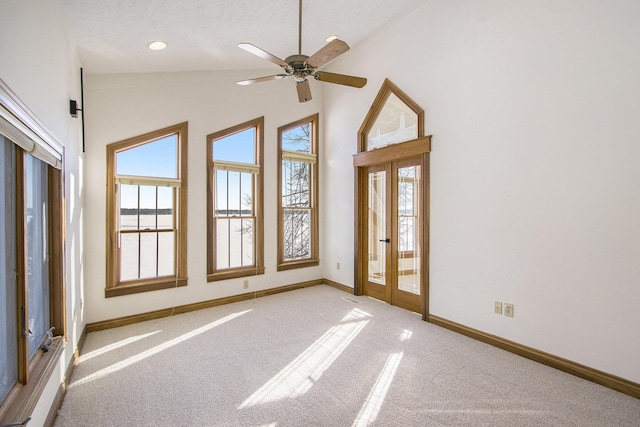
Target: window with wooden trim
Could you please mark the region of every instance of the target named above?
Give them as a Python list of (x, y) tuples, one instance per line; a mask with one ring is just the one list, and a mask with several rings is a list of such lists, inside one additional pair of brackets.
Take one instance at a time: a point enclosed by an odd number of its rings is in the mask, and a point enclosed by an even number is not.
[(317, 157), (318, 125), (318, 113), (282, 127), (278, 128), (278, 198), (279, 202), (278, 219), (278, 271), (319, 265), (318, 250), (318, 161)]
[(260, 274), (264, 274), (263, 253), (263, 137), (264, 117), (260, 118), (208, 135), (207, 142), (208, 185), (207, 190), (207, 265), (208, 281), (222, 280)]
[(105, 295), (109, 297), (187, 285), (187, 122), (107, 145), (107, 283)]
[[(26, 140), (15, 143), (0, 133), (0, 351), (0, 423), (24, 419), (30, 412), (28, 403), (40, 384), (46, 380), (45, 367), (55, 363), (62, 350), (62, 341), (59, 337), (65, 334), (63, 259), (62, 174), (58, 168), (63, 164), (61, 154), (52, 156), (39, 156), (33, 142), (29, 148), (23, 144)], [(6, 130), (0, 122), (0, 131)]]

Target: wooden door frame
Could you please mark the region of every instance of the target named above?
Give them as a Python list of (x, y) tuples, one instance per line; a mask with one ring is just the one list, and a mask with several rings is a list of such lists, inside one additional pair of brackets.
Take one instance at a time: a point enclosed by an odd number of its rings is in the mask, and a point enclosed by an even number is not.
[[(368, 167), (386, 163), (393, 163), (414, 157), (421, 156), (420, 164), (423, 175), (422, 195), (421, 199), (422, 225), (423, 230), (421, 243), (422, 247), (421, 270), (424, 276), (421, 282), (421, 293), (423, 300), (422, 319), (428, 322), (429, 296), (429, 200), (430, 172), (429, 168), (431, 137), (427, 136), (416, 140), (391, 146), (401, 148), (396, 152), (389, 150), (384, 152), (380, 149), (369, 152), (354, 155), (355, 184), (354, 191), (354, 273), (354, 295), (363, 295), (364, 283), (367, 278), (367, 271), (368, 267), (365, 257), (367, 250), (364, 242), (368, 232), (366, 187), (367, 181)], [(405, 144), (410, 144), (414, 147), (407, 151), (406, 147), (399, 147)], [(420, 153), (415, 151), (417, 141), (421, 147)], [(413, 155), (400, 155), (411, 151)], [(374, 157), (370, 154), (375, 152), (379, 152)], [(370, 159), (375, 161), (369, 164)], [(391, 180), (391, 176), (387, 178)]]
[[(367, 222), (365, 216), (367, 207), (362, 185), (367, 182), (367, 167), (383, 163), (389, 163), (420, 155), (423, 157), (421, 163), (424, 179), (422, 199), (423, 224), (422, 243), (423, 253), (421, 263), (421, 268), (424, 275), (421, 292), (423, 297), (422, 319), (428, 322), (429, 310), (429, 249), (430, 205), (429, 201), (431, 136), (424, 136), (424, 110), (388, 79), (386, 78), (358, 132), (357, 154), (353, 155), (354, 178), (354, 295), (362, 295), (367, 271), (367, 264), (364, 260), (363, 255), (368, 249), (362, 246), (364, 233), (367, 233)], [(384, 106), (387, 100), (393, 92), (401, 101), (417, 114), (418, 133), (416, 139), (372, 150), (367, 152), (367, 135)]]

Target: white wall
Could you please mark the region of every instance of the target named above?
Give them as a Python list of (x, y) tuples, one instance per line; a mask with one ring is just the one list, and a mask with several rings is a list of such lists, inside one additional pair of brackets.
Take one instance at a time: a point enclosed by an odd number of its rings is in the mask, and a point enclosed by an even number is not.
[[(358, 92), (328, 84), (324, 92), (324, 153), (327, 164), (322, 184), (324, 207), (332, 212), (323, 218), (325, 277), (350, 285), (353, 281), (353, 195), (351, 155), (355, 153), (357, 131), (385, 77), (389, 78), (426, 110), (426, 134), (433, 135), (431, 160), (430, 313), (640, 383), (640, 334), (636, 333), (640, 318), (640, 166), (640, 82), (640, 3), (630, 0), (514, 1), (502, 0), (432, 0), (331, 64), (331, 71), (367, 76), (370, 83)], [(493, 314), (493, 301), (515, 303), (514, 319)], [(335, 261), (342, 260), (342, 270), (335, 271)]]
[(32, 416), (31, 427), (43, 424), (68, 365), (72, 359), (80, 334), (85, 324), (81, 305), (82, 291), (83, 243), (82, 239), (83, 197), (81, 138), (80, 121), (69, 116), (69, 99), (80, 100), (80, 81), (78, 64), (64, 34), (53, 2), (49, 0), (34, 0), (29, 2), (15, 1), (2, 1), (0, 7), (0, 77), (35, 115), (65, 146), (66, 243), (65, 248), (66, 309), (68, 330), (66, 351), (56, 368)]
[[(86, 182), (86, 298), (88, 323), (245, 293), (242, 285), (244, 278), (206, 283), (206, 135), (263, 116), (265, 120), (264, 175), (265, 274), (249, 278), (249, 292), (322, 278), (321, 266), (280, 272), (276, 272), (277, 255), (277, 128), (321, 111), (322, 93), (316, 82), (312, 82), (313, 100), (303, 104), (298, 103), (294, 82), (290, 80), (276, 81), (249, 86), (237, 86), (236, 80), (268, 74), (274, 70), (112, 75), (90, 75), (86, 77), (85, 112), (87, 121)], [(108, 298), (104, 298), (105, 278), (105, 185), (106, 145), (121, 140), (178, 123), (188, 120), (188, 286), (172, 289)]]

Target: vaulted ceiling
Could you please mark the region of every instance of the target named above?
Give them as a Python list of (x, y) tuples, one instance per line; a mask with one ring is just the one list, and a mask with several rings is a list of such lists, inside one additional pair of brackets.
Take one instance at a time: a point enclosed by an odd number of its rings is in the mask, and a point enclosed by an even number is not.
[[(75, 46), (85, 71), (91, 73), (122, 73), (275, 68), (277, 72), (277, 67), (237, 47), (239, 42), (249, 42), (282, 59), (298, 51), (298, 0), (54, 0), (70, 42)], [(336, 35), (352, 47), (399, 17), (410, 12), (427, 0), (304, 0), (302, 8), (302, 53), (310, 55), (322, 47), (327, 36)], [(168, 47), (160, 51), (153, 51), (147, 48), (148, 43), (157, 40), (168, 42)]]

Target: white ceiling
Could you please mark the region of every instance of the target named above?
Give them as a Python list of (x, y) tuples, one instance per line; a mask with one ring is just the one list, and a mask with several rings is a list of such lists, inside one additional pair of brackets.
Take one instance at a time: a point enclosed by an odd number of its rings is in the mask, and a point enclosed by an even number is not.
[[(89, 73), (120, 73), (244, 69), (262, 69), (278, 67), (237, 47), (239, 42), (249, 42), (282, 59), (298, 51), (298, 0), (54, 0), (58, 9), (70, 42), (75, 45), (84, 70)], [(302, 54), (310, 55), (323, 46), (327, 37), (334, 34), (353, 47), (369, 35), (401, 16), (410, 12), (427, 0), (303, 0), (303, 23)], [(167, 41), (169, 47), (162, 51), (151, 51), (145, 46), (153, 40)]]

